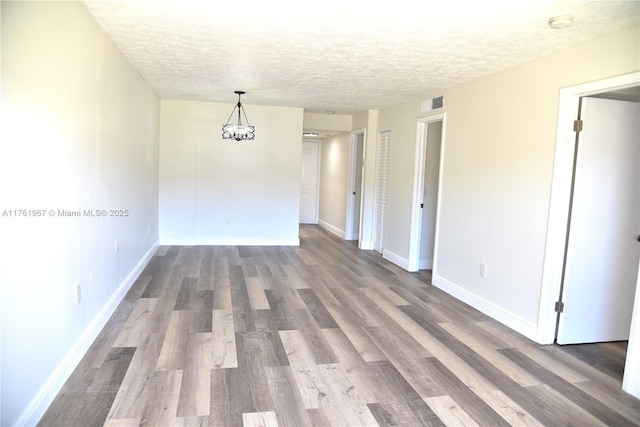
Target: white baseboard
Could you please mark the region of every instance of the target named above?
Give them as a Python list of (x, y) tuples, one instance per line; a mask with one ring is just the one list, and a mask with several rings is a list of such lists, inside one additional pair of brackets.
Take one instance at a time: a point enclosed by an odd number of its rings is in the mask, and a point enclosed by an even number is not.
[(156, 241), (122, 282), (118, 288), (97, 315), (89, 324), (31, 401), (15, 424), (19, 426), (35, 426), (42, 417), (61, 389), (101, 331), (129, 290), (143, 271), (158, 247), (158, 241)]
[(300, 238), (282, 239), (266, 239), (244, 238), (199, 239), (183, 238), (169, 238), (165, 237), (160, 239), (160, 245), (165, 246), (196, 246), (200, 245), (213, 246), (300, 246)]
[(338, 236), (343, 239), (346, 239), (346, 236), (345, 231), (338, 228), (322, 220), (318, 220), (318, 225), (330, 232)]
[(432, 279), (433, 285), (487, 315), (535, 342), (537, 330), (537, 325), (527, 321), (508, 311), (503, 308), (496, 305), (449, 281), (438, 275), (434, 275)]
[(429, 270), (433, 268), (433, 259), (424, 259), (419, 261), (419, 269), (422, 270)]
[(198, 246), (197, 238), (186, 238), (164, 237), (161, 236), (159, 239), (159, 245), (164, 246)]
[(408, 259), (402, 257), (394, 253), (387, 250), (388, 249), (383, 249), (382, 254), (383, 258), (391, 262), (408, 271), (409, 267), (409, 264)]
[(217, 246), (299, 246), (300, 242), (299, 238), (285, 239), (266, 239), (244, 238), (230, 238), (224, 239), (199, 239), (197, 243), (198, 245)]

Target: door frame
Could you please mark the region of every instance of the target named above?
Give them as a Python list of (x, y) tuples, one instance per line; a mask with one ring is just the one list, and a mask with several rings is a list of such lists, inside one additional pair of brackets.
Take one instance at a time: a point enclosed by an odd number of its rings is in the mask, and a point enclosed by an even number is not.
[[(357, 157), (357, 144), (358, 136), (362, 135), (363, 143), (362, 158), (360, 159), (362, 172), (361, 186), (359, 194), (360, 196), (360, 217), (359, 226), (357, 232), (358, 236), (362, 236), (363, 212), (363, 194), (365, 179), (364, 173), (366, 149), (366, 128), (352, 130), (350, 133), (349, 164), (348, 168), (347, 197), (345, 221), (345, 240), (354, 240), (356, 232), (353, 226), (355, 200), (352, 194), (356, 179)], [(358, 238), (358, 248), (362, 239)]]
[(320, 190), (320, 179), (321, 157), (321, 148), (322, 140), (303, 139), (302, 143), (312, 143), (317, 144), (316, 165), (316, 179), (315, 183), (316, 189), (316, 199), (314, 216), (314, 220), (313, 224), (318, 224), (319, 218), (319, 200)]
[(436, 217), (436, 223), (434, 239), (433, 274), (435, 274), (437, 263), (437, 244), (439, 236), (440, 200), (442, 179), (446, 121), (446, 113), (439, 113), (417, 119), (417, 122), (413, 187), (410, 234), (409, 239), (409, 253), (407, 263), (407, 270), (411, 272), (418, 271), (420, 262), (420, 247), (422, 227), (422, 208), (419, 206), (423, 203), (424, 193), (424, 181), (426, 170), (427, 134), (428, 124), (436, 122), (442, 121), (441, 147), (439, 163), (438, 186)]
[(578, 102), (580, 97), (587, 96), (640, 84), (640, 71), (631, 74), (565, 88), (560, 90), (554, 164), (545, 251), (544, 257), (540, 307), (539, 311), (536, 341), (542, 344), (550, 344), (554, 342), (556, 322), (555, 304), (560, 294), (566, 235), (568, 223), (569, 207), (575, 138), (573, 123), (578, 115)]
[[(575, 138), (573, 123), (578, 116), (578, 102), (580, 97), (636, 86), (640, 84), (640, 71), (628, 74), (560, 89), (554, 163), (545, 250), (544, 254), (541, 293), (536, 334), (536, 341), (541, 344), (550, 344), (554, 343), (557, 317), (555, 306), (560, 294), (569, 212), (569, 205)], [(638, 289), (637, 285), (623, 384), (630, 382), (627, 377), (633, 374), (633, 369), (629, 369), (630, 355), (640, 353), (640, 311)]]

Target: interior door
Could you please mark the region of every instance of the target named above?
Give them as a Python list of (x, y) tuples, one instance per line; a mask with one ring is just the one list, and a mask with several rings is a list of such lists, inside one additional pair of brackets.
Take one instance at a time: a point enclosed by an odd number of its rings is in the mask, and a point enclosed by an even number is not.
[(640, 233), (640, 137), (639, 126), (640, 108), (638, 103), (591, 98), (583, 98), (581, 112), (583, 128), (579, 135), (575, 175), (574, 192), (570, 224), (562, 299), (565, 308), (559, 317), (557, 343), (564, 344), (628, 340), (640, 254), (640, 244), (637, 240)]
[(352, 190), (353, 204), (353, 221), (352, 228), (353, 232), (352, 234), (353, 240), (359, 240), (360, 219), (361, 203), (362, 196), (361, 192), (362, 186), (362, 164), (364, 144), (364, 134), (358, 134), (356, 137), (356, 150), (355, 169), (354, 186)]
[(319, 152), (319, 142), (303, 141), (302, 148), (302, 163), (300, 201), (300, 214), (299, 223), (305, 223), (316, 224), (318, 219), (318, 174)]
[(384, 131), (379, 134), (376, 175), (376, 211), (374, 235), (374, 248), (377, 252), (382, 253), (384, 249), (386, 226), (386, 207), (388, 194), (389, 180), (391, 131)]

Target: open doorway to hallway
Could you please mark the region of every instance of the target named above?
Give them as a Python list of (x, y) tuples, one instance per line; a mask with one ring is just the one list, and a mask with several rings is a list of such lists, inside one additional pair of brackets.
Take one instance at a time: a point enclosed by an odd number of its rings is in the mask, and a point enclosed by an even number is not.
[(361, 224), (362, 206), (363, 180), (363, 167), (365, 136), (365, 132), (363, 128), (362, 130), (351, 132), (350, 137), (349, 162), (348, 195), (346, 214), (345, 239), (357, 241), (359, 246)]
[(441, 157), (444, 134), (445, 115), (442, 113), (419, 119), (417, 125), (417, 132), (415, 162), (413, 201), (408, 268), (409, 272), (433, 268), (436, 256), (435, 245), (437, 233), (438, 201), (439, 197)]

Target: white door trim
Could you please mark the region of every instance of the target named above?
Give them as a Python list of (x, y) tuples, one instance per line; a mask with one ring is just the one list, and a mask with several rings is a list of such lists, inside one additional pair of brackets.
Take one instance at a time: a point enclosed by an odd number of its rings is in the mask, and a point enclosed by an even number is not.
[(569, 204), (575, 137), (572, 124), (578, 115), (578, 101), (580, 97), (636, 85), (640, 83), (640, 72), (570, 87), (560, 89), (557, 132), (549, 214), (546, 244), (544, 259), (540, 307), (539, 311), (536, 341), (542, 344), (550, 344), (554, 342), (556, 321), (555, 304), (560, 294), (560, 290), (569, 208)]
[[(557, 316), (554, 305), (560, 294), (567, 226), (569, 211), (569, 204), (575, 137), (573, 123), (578, 113), (578, 99), (582, 96), (587, 96), (640, 84), (640, 71), (629, 74), (561, 89), (559, 97), (558, 119), (552, 183), (542, 281), (536, 336), (536, 341), (541, 344), (550, 344), (554, 342)], [(640, 308), (637, 303), (639, 299), (636, 290), (636, 303), (633, 310), (633, 316), (627, 356), (640, 352)], [(632, 370), (625, 368), (625, 383), (628, 376), (633, 374)], [(626, 367), (628, 367), (630, 358), (628, 356)]]
[[(349, 168), (348, 175), (346, 213), (345, 236), (345, 240), (355, 240), (355, 234), (362, 237), (363, 209), (362, 199), (365, 179), (364, 172), (362, 176), (361, 188), (359, 194), (361, 199), (360, 204), (360, 222), (358, 231), (353, 229), (354, 209), (354, 199), (352, 194), (356, 179), (357, 158), (357, 136), (363, 134), (363, 157), (361, 161), (364, 168), (365, 157), (366, 150), (366, 128), (352, 130), (350, 133)], [(360, 240), (357, 245), (360, 247)]]
[(322, 140), (303, 139), (303, 143), (312, 143), (317, 144), (317, 153), (316, 182), (315, 180), (316, 188), (316, 199), (314, 217), (313, 224), (318, 224), (319, 216), (319, 207), (320, 181), (321, 159)]
[(427, 130), (429, 123), (442, 121), (441, 151), (439, 163), (440, 165), (438, 181), (438, 187), (436, 221), (436, 227), (434, 241), (434, 247), (433, 270), (434, 276), (437, 263), (437, 245), (439, 233), (439, 229), (441, 182), (443, 167), (442, 161), (444, 156), (445, 126), (446, 113), (440, 113), (417, 119), (417, 123), (416, 140), (412, 204), (408, 263), (408, 271), (418, 271), (420, 262), (420, 246), (422, 227), (422, 208), (419, 206), (423, 203), (424, 193), (424, 182), (426, 170)]

